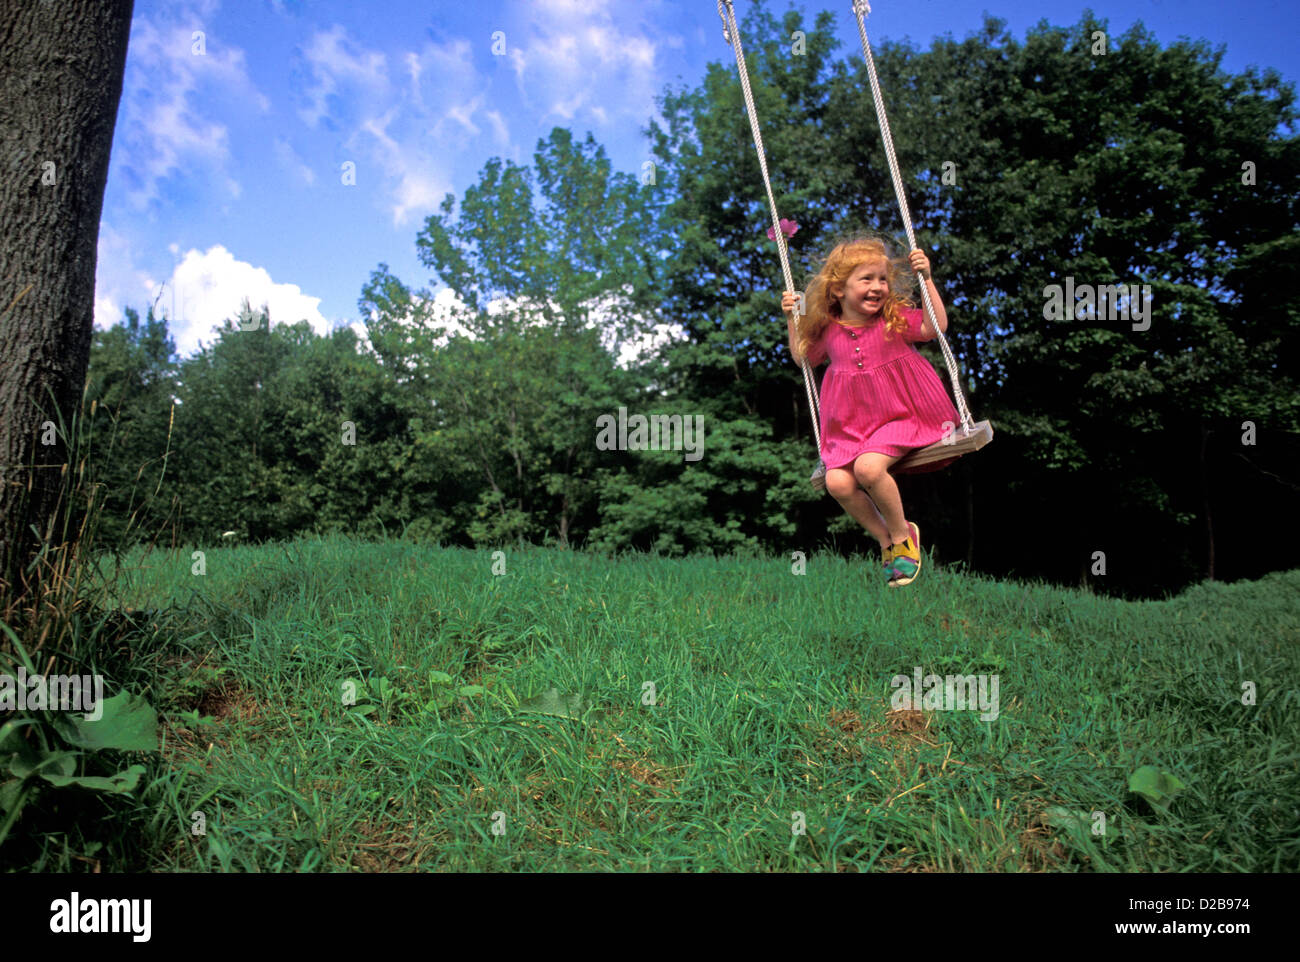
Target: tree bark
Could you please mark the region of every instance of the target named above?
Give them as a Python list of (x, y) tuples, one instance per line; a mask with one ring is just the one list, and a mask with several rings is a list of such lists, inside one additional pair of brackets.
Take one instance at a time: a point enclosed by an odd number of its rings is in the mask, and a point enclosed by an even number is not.
[(59, 495), (64, 467), (72, 477), (66, 436), (44, 444), (62, 423), (70, 432), (84, 391), (92, 333), (98, 232), (131, 25), (134, 0), (6, 0), (0, 4), (0, 290), (0, 577), (6, 591), (19, 586), (18, 578), (41, 546), (30, 530), (33, 524), (44, 538)]

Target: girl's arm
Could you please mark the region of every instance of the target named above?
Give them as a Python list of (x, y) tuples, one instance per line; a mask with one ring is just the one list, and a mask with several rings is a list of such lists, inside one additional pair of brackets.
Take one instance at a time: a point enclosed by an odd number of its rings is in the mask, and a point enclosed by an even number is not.
[[(923, 276), (923, 281), (926, 285), (940, 331), (946, 334), (948, 325), (945, 307), (931, 276), (930, 264), (929, 260), (921, 250), (917, 249), (910, 252), (909, 259), (913, 271)], [(934, 339), (937, 335), (931, 328), (928, 318), (923, 318), (920, 331), (926, 340)]]
[(796, 353), (797, 335), (795, 324), (794, 309), (797, 303), (797, 295), (793, 292), (788, 291), (783, 293), (782, 308), (787, 320), (788, 328), (788, 344), (792, 357), (798, 362), (799, 358)]

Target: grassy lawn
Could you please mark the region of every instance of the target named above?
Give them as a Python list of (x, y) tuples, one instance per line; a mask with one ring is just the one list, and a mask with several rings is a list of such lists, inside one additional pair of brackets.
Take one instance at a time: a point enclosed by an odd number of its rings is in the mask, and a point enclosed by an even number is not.
[[(110, 691), (126, 686), (145, 695), (163, 719), (163, 750), (136, 796), (64, 801), (60, 834), (45, 834), (40, 812), (0, 852), (46, 870), (81, 870), (97, 859), (106, 871), (674, 870), (695, 871), (1293, 871), (1300, 867), (1299, 678), (1300, 570), (1241, 584), (1199, 586), (1168, 602), (1125, 602), (1049, 586), (1001, 583), (929, 563), (914, 586), (889, 591), (876, 577), (876, 563), (812, 554), (801, 576), (787, 559), (610, 558), (541, 548), (492, 552), (337, 539), (207, 552), (205, 575), (192, 574), (190, 553), (133, 555), (118, 570), (116, 605), (162, 610), (144, 632), (125, 635), (105, 657)], [(997, 676), (997, 713), (897, 705), (890, 679), (921, 674)], [(1183, 784), (1165, 808), (1129, 791), (1130, 775), (1145, 765)], [(1255, 704), (1243, 704), (1243, 682), (1254, 682)], [(71, 804), (88, 814), (66, 827)]]

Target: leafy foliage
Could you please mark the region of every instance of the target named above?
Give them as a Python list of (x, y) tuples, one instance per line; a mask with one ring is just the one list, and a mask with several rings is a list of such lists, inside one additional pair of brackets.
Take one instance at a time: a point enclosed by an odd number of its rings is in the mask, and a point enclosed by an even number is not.
[[(99, 702), (92, 713), (82, 715), (67, 711), (16, 707), (0, 726), (0, 845), (4, 842), (25, 807), (49, 787), (62, 788), (73, 787), (116, 794), (135, 791), (147, 767), (133, 763), (110, 774), (95, 774), (118, 767), (110, 753), (158, 751), (158, 721), (156, 712), (145, 700), (124, 691)], [(12, 684), (8, 659), (0, 659), (0, 668)], [(28, 675), (44, 680), (24, 656)], [(16, 636), (9, 631), (10, 638), (23, 653)]]

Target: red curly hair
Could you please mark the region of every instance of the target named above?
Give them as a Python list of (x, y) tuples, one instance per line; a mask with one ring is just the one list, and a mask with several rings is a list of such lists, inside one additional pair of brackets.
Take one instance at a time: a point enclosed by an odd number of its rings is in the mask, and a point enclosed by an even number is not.
[(885, 261), (889, 292), (884, 301), (882, 312), (887, 331), (898, 334), (906, 330), (907, 324), (902, 315), (902, 309), (916, 307), (909, 294), (915, 281), (905, 259), (892, 256), (890, 248), (884, 239), (871, 234), (858, 234), (835, 244), (808, 285), (804, 297), (806, 313), (797, 319), (796, 335), (799, 360), (806, 357), (808, 351), (831, 321), (840, 319), (842, 312), (838, 297), (832, 291), (838, 288), (842, 292), (853, 272), (864, 262)]

